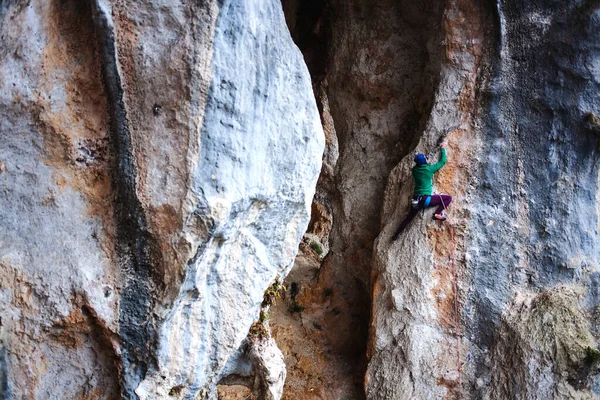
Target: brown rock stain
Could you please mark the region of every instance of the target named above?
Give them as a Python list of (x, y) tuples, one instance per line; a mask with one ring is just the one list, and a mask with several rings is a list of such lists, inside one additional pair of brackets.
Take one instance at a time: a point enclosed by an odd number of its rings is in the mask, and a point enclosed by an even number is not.
[(332, 218), (329, 212), (325, 206), (314, 201), (312, 202), (311, 209), (311, 219), (308, 227), (308, 231), (320, 237), (323, 237), (328, 234), (331, 229), (332, 225)]
[[(457, 68), (464, 67), (462, 60), (466, 57), (471, 57), (473, 62), (469, 69), (458, 99), (457, 108), (462, 115), (461, 119), (462, 125), (469, 128), (457, 129), (449, 134), (447, 138), (449, 149), (448, 164), (436, 174), (435, 180), (436, 186), (441, 192), (450, 193), (453, 197), (453, 202), (449, 209), (449, 221), (445, 224), (465, 224), (466, 211), (460, 208), (461, 201), (465, 196), (470, 178), (469, 163), (461, 164), (458, 160), (472, 160), (476, 149), (476, 135), (472, 128), (472, 120), (476, 110), (475, 93), (475, 84), (477, 77), (477, 70), (481, 59), (483, 38), (481, 22), (483, 18), (481, 6), (469, 0), (448, 1), (443, 23), (446, 35), (446, 57), (451, 64), (455, 64)], [(436, 284), (431, 292), (438, 310), (438, 317), (442, 326), (447, 328), (454, 327), (455, 322), (454, 301), (454, 286), (455, 274), (452, 268), (452, 256), (456, 257), (462, 253), (462, 232), (454, 228), (454, 240), (450, 229), (440, 229), (435, 225), (429, 225), (427, 230), (434, 252), (434, 265), (433, 277)], [(454, 260), (457, 269), (460, 260)]]
[[(436, 232), (432, 229), (428, 229), (429, 233), (428, 237), (432, 242), (434, 247), (433, 250), (435, 254), (434, 258), (436, 267), (432, 274), (433, 279), (436, 284), (431, 290), (431, 294), (438, 312), (438, 319), (441, 325), (445, 328), (453, 328), (455, 324), (455, 319), (454, 300), (455, 296), (454, 289), (454, 274), (451, 264), (452, 246), (453, 244), (451, 239), (449, 230), (440, 230)], [(441, 255), (448, 255), (446, 258)]]
[(116, 42), (115, 44), (119, 50), (119, 64), (120, 70), (124, 78), (121, 83), (125, 91), (137, 85), (137, 75), (135, 63), (133, 57), (136, 51), (139, 41), (138, 33), (136, 27), (136, 22), (127, 14), (127, 3), (123, 1), (118, 0), (113, 2), (112, 8), (116, 34), (115, 37)]
[[(100, 240), (108, 258), (112, 258), (114, 224), (112, 206), (112, 190), (110, 171), (107, 105), (101, 80), (90, 9), (87, 4), (71, 0), (66, 2), (53, 1), (49, 3), (47, 34), (48, 40), (43, 52), (42, 81), (36, 104), (30, 105), (34, 121), (38, 124), (44, 141), (42, 161), (53, 169), (53, 178), (60, 194), (69, 188), (84, 195), (87, 201), (88, 215), (100, 217), (104, 228)], [(64, 92), (64, 102), (59, 97)]]
[[(172, 289), (173, 293), (164, 294), (158, 293), (156, 297), (169, 302), (176, 292), (174, 283), (181, 279), (185, 263), (191, 255), (180, 234), (183, 228), (183, 203), (189, 183), (189, 161), (187, 157), (190, 132), (189, 99), (190, 75), (193, 68), (189, 63), (193, 50), (187, 40), (192, 25), (173, 27), (179, 31), (179, 39), (168, 47), (161, 39), (156, 39), (153, 50), (155, 56), (160, 55), (160, 61), (149, 67), (146, 62), (148, 50), (140, 46), (141, 37), (149, 40), (145, 34), (156, 21), (141, 19), (134, 14), (135, 9), (126, 1), (118, 0), (113, 3), (113, 10), (122, 86), (132, 145), (131, 149), (136, 167), (136, 193), (144, 211), (149, 231), (159, 245), (161, 254), (156, 259), (155, 271), (166, 287)], [(170, 14), (173, 10), (164, 8), (164, 22), (178, 24), (177, 17)], [(197, 17), (190, 14), (190, 18)]]
[(70, 348), (77, 348), (82, 346), (84, 337), (90, 334), (90, 326), (87, 319), (83, 314), (81, 308), (74, 308), (72, 312), (64, 319), (54, 324), (51, 335), (57, 343), (61, 343)]
[(244, 386), (238, 385), (217, 385), (218, 394), (217, 395), (219, 400), (256, 400), (256, 396), (253, 395), (250, 389)]
[[(464, 232), (455, 226), (466, 225), (469, 215), (463, 204), (471, 180), (470, 161), (474, 159), (477, 148), (477, 135), (473, 128), (473, 121), (476, 115), (476, 84), (478, 76), (478, 68), (481, 62), (484, 37), (482, 26), (484, 15), (481, 6), (476, 2), (468, 0), (448, 1), (443, 23), (446, 36), (446, 58), (451, 65), (466, 72), (455, 108), (461, 115), (461, 127), (450, 133), (447, 138), (449, 152), (447, 165), (436, 174), (435, 181), (438, 191), (453, 195), (453, 202), (449, 207), (449, 219), (443, 227), (431, 223), (426, 230), (434, 255), (434, 268), (432, 274), (434, 285), (431, 292), (440, 325), (447, 330), (449, 336), (445, 346), (452, 355), (457, 353), (454, 334), (462, 335), (460, 287), (468, 273), (464, 268)], [(440, 377), (437, 384), (448, 388), (445, 398), (450, 399), (460, 395), (458, 382)], [(451, 357), (443, 361), (451, 366), (456, 363)], [(458, 288), (457, 294), (454, 287)]]

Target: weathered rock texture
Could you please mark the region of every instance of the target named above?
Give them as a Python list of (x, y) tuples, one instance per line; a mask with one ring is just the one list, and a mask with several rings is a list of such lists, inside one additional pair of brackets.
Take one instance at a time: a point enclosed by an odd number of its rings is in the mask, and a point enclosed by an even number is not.
[(331, 251), (320, 272), (319, 280), (327, 282), (334, 290), (330, 312), (324, 321), (325, 331), (330, 332), (337, 351), (348, 356), (348, 360), (359, 368), (364, 352), (367, 334), (366, 328), (369, 314), (369, 282), (373, 243), (379, 232), (379, 222), (384, 190), (389, 173), (408, 149), (422, 122), (420, 118), (428, 113), (437, 75), (436, 66), (429, 63), (428, 45), (434, 46), (438, 42), (439, 4), (381, 1), (374, 4), (346, 2), (332, 2), (333, 11), (332, 40), (328, 74), (328, 97), (340, 149), (335, 182), (336, 196), (333, 200), (333, 226), (330, 243)]
[[(439, 2), (365, 1), (326, 2), (283, 0), (287, 23), (310, 69), (318, 98), (324, 87), (335, 135), (339, 142), (339, 156), (329, 186), (320, 186), (314, 212), (326, 216), (318, 204), (330, 205), (329, 253), (317, 271), (309, 273), (303, 258), (287, 281), (299, 287), (295, 302), (305, 307), (298, 319), (309, 337), (293, 341), (283, 323), (295, 324), (288, 314), (276, 332), (291, 370), (289, 390), (299, 398), (338, 398), (348, 379), (339, 379), (338, 387), (329, 377), (353, 374), (329, 362), (337, 356), (361, 370), (366, 319), (371, 317), (365, 386), (367, 399), (454, 398), (586, 398), (600, 394), (595, 368), (586, 365), (584, 346), (596, 347), (597, 325), (599, 245), (598, 102), (599, 4), (593, 1), (557, 2), (472, 1), (464, 0)], [(415, 152), (427, 153), (435, 162), (441, 140), (449, 141), (449, 163), (436, 177), (436, 190), (454, 195), (450, 222), (441, 226), (430, 221), (431, 211), (419, 216), (394, 244), (389, 240), (406, 212), (413, 187), (410, 170)], [(303, 380), (307, 388), (320, 381), (327, 390), (312, 394), (301, 390)], [(373, 303), (369, 314), (366, 289), (371, 289)], [(306, 354), (323, 354), (308, 363)], [(546, 306), (543, 317), (535, 304)]]
[(51, 1), (0, 1), (0, 222), (0, 290), (2, 314), (0, 329), (0, 397), (17, 399), (176, 398), (216, 397), (216, 385), (230, 356), (237, 350), (258, 314), (264, 291), (277, 274), (283, 276), (290, 270), (301, 235), (306, 230), (324, 143), (308, 71), (287, 30), (279, 1), (146, 2), (55, 0)]
[(592, 362), (588, 357), (589, 348), (595, 348), (595, 341), (588, 318), (579, 303), (585, 291), (580, 287), (557, 286), (540, 293), (519, 293), (503, 315), (499, 330), (497, 343), (491, 357), (493, 373), (491, 385), (494, 398), (598, 398), (586, 389), (588, 376), (593, 370)]
[[(0, 397), (20, 399), (196, 398), (379, 399), (588, 399), (600, 396), (597, 361), (600, 263), (600, 99), (600, 3), (595, 0), (555, 1), (393, 0), (222, 0), (216, 1), (0, 0)], [(437, 159), (440, 141), (449, 141), (449, 164), (435, 176), (436, 190), (454, 195), (447, 224), (431, 222), (431, 209), (418, 217), (394, 243), (390, 239), (406, 212), (413, 188), (410, 170), (416, 151)], [(284, 299), (272, 311), (272, 337), (251, 347), (245, 336), (258, 318), (264, 291), (277, 275), (285, 278), (308, 226)], [(324, 162), (315, 199), (311, 204), (320, 164)]]

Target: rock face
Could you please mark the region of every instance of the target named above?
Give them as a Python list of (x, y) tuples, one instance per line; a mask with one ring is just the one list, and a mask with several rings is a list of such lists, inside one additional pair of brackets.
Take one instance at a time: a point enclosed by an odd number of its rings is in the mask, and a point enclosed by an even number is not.
[(580, 306), (581, 297), (586, 293), (581, 287), (558, 286), (539, 293), (519, 293), (504, 313), (491, 359), (493, 372), (490, 392), (496, 398), (598, 398), (587, 390), (587, 378), (593, 366), (586, 358), (590, 348), (595, 348), (595, 340), (591, 332), (588, 317)]
[[(199, 2), (98, 0), (0, 1), (0, 398), (13, 399), (244, 399), (253, 396), (271, 399), (591, 399), (599, 397), (600, 173), (600, 4), (596, 1), (355, 0), (212, 0)], [(435, 190), (453, 195), (446, 224), (431, 221), (431, 209), (419, 215), (395, 242), (390, 239), (407, 212), (413, 189), (411, 169), (415, 152), (425, 153), (435, 162), (441, 141), (448, 141), (449, 163), (435, 176)], [(290, 273), (300, 240), (307, 229), (284, 296), (267, 321), (263, 295), (269, 285)], [(267, 327), (253, 343), (254, 327)]]
[(0, 147), (2, 200), (0, 206), (0, 259), (2, 321), (0, 327), (0, 397), (20, 399), (167, 398), (216, 397), (216, 385), (230, 356), (237, 350), (258, 314), (264, 291), (275, 277), (289, 272), (300, 238), (307, 226), (324, 143), (308, 71), (288, 33), (279, 1), (172, 2), (72, 1), (0, 2), (0, 81)]
[(435, 154), (437, 142), (447, 134), (450, 148), (448, 165), (436, 176), (436, 191), (451, 193), (455, 199), (451, 206), (450, 223), (441, 226), (429, 220), (431, 211), (416, 219), (395, 243), (389, 239), (405, 214), (412, 187), (410, 175), (412, 152), (394, 170), (389, 179), (382, 215), (383, 230), (376, 241), (373, 276), (373, 302), (366, 390), (368, 398), (434, 398), (461, 397), (500, 399), (595, 398), (600, 392), (595, 368), (586, 367), (585, 346), (596, 347), (595, 315), (598, 299), (597, 286), (600, 244), (599, 237), (598, 139), (585, 121), (586, 113), (597, 114), (600, 103), (592, 94), (599, 90), (596, 62), (600, 49), (597, 34), (600, 11), (592, 2), (557, 3), (549, 1), (534, 4), (504, 1), (483, 8), (470, 1), (448, 2), (444, 15), (445, 52), (440, 82), (428, 124), (414, 151)]

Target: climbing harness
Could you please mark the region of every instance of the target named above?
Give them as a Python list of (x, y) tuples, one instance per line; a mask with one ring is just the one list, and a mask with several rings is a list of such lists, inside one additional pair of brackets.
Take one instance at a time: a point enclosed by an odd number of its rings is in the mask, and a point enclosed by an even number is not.
[[(455, 330), (454, 328), (456, 342), (457, 356), (458, 387), (461, 388), (461, 375), (462, 369), (460, 351), (459, 328), (458, 298), (458, 281), (457, 270), (455, 264), (455, 252), (456, 246), (455, 235), (455, 225), (449, 223), (449, 229), (451, 234), (452, 248), (451, 262), (453, 275), (454, 303), (455, 321)], [(440, 193), (440, 199), (445, 211), (446, 211), (446, 207), (443, 198)], [(464, 230), (466, 228), (458, 226), (456, 228)], [(447, 220), (449, 222), (451, 221), (448, 218)]]
[(424, 210), (428, 207), (431, 201), (431, 196), (429, 195), (420, 195), (413, 197), (411, 201), (411, 205), (414, 210), (417, 210), (422, 208)]

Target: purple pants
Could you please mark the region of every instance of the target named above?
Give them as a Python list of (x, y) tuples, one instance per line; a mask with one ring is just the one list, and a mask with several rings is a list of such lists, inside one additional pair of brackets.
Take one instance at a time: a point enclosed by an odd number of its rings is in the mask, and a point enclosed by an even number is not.
[(444, 209), (448, 207), (452, 200), (452, 198), (450, 195), (442, 194), (433, 194), (432, 196), (431, 194), (431, 199), (429, 204), (428, 207), (431, 207), (438, 206), (435, 212), (437, 214), (441, 214)]
[(418, 212), (424, 208), (433, 207), (437, 206), (435, 213), (440, 215), (444, 210), (451, 203), (452, 199), (451, 195), (441, 194), (432, 194), (428, 206), (424, 206), (423, 199), (420, 204), (420, 207), (416, 209), (412, 208), (407, 216), (401, 223), (399, 227), (394, 235), (392, 240), (396, 240), (399, 235), (414, 218), (418, 213)]

